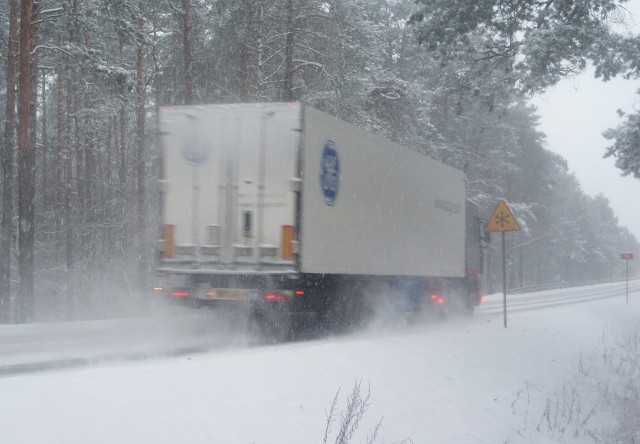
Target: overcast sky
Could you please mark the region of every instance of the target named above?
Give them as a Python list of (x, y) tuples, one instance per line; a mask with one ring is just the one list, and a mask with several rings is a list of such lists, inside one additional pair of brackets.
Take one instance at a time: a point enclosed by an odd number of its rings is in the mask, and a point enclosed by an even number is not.
[[(621, 177), (621, 171), (614, 166), (615, 160), (611, 158), (603, 159), (606, 149), (611, 143), (602, 136), (603, 131), (616, 126), (622, 121), (616, 114), (617, 108), (625, 111), (640, 110), (640, 97), (635, 94), (640, 88), (640, 80), (631, 80), (615, 79), (606, 83), (592, 77), (594, 73), (590, 72), (562, 82), (548, 91), (544, 95), (533, 100), (541, 117), (539, 129), (547, 135), (546, 148), (560, 154), (568, 160), (570, 170), (575, 173), (585, 192), (592, 196), (601, 193), (607, 197), (619, 220), (620, 225), (627, 226), (640, 241), (640, 180), (632, 177)], [(640, 34), (640, 0), (633, 0), (625, 6), (633, 13), (635, 24), (632, 32)]]

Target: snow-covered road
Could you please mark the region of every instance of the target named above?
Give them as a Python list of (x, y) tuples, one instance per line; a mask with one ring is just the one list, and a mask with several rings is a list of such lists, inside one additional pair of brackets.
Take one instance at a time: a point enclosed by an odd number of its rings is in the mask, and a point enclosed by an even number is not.
[[(594, 300), (611, 298), (624, 296), (626, 301), (626, 296), (627, 290), (625, 282), (614, 282), (578, 287), (553, 289), (512, 295), (508, 295), (507, 302), (507, 306), (508, 312), (519, 312), (529, 310), (535, 310), (552, 306), (578, 304)], [(494, 294), (486, 299), (479, 308), (478, 313), (488, 314), (498, 312), (503, 313), (503, 299), (502, 294)], [(640, 280), (629, 281), (628, 292), (634, 292), (640, 290)]]
[(229, 319), (208, 310), (198, 310), (176, 306), (165, 306), (155, 310), (150, 317), (93, 321), (48, 323), (21, 325), (0, 325), (0, 375), (126, 360), (137, 360), (160, 356), (170, 356), (245, 345), (249, 338), (236, 334), (241, 327)]
[[(502, 294), (490, 296), (473, 318), (418, 325), (400, 329), (379, 325), (369, 331), (337, 338), (261, 346), (236, 345), (219, 349), (207, 339), (197, 353), (156, 357), (134, 362), (105, 361), (86, 367), (0, 377), (0, 443), (175, 443), (290, 443), (323, 442), (327, 412), (339, 388), (338, 409), (343, 408), (356, 380), (363, 380), (362, 394), (370, 389), (369, 407), (352, 442), (367, 442), (380, 418), (384, 418), (376, 442), (397, 442), (409, 436), (413, 443), (471, 443), (590, 442), (590, 435), (602, 437), (614, 431), (618, 404), (614, 395), (625, 388), (624, 363), (633, 362), (633, 338), (640, 336), (640, 291), (636, 282), (631, 285), (628, 305), (625, 300), (623, 283), (509, 296), (509, 329), (502, 328)], [(160, 324), (147, 320), (147, 327), (109, 328), (113, 321), (65, 326), (71, 333), (53, 332), (50, 325), (2, 327), (2, 363), (10, 356), (34, 357), (26, 351), (43, 340), (41, 348), (52, 357), (65, 348), (56, 346), (76, 337), (109, 337), (108, 343), (117, 348), (124, 343), (144, 349), (152, 337), (154, 345), (168, 345), (177, 338), (207, 337), (207, 321), (195, 329), (189, 315), (170, 317)], [(75, 345), (86, 351), (95, 346), (88, 340)], [(334, 442), (339, 424), (335, 422), (327, 442)], [(588, 302), (576, 303), (571, 299), (582, 294)]]
[[(246, 325), (238, 325), (238, 319), (231, 319), (208, 309), (196, 310), (186, 307), (160, 305), (156, 303), (151, 317), (144, 318), (22, 325), (12, 326), (0, 325), (0, 375), (4, 375), (117, 361), (138, 360), (161, 356), (173, 356), (255, 344), (255, 338), (244, 335)], [(625, 294), (625, 286), (620, 283), (609, 283), (583, 287), (559, 289), (512, 295), (508, 295), (508, 313), (543, 308), (554, 305), (574, 304), (597, 299), (616, 297)], [(503, 300), (500, 294), (488, 296), (477, 310), (476, 315), (491, 315), (503, 312)], [(630, 291), (640, 290), (640, 281), (631, 281)]]

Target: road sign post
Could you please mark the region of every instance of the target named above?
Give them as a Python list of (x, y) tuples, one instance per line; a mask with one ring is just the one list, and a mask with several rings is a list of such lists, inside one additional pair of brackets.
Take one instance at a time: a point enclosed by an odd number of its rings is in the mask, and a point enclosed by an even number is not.
[(502, 260), (502, 270), (503, 302), (503, 314), (504, 328), (507, 328), (507, 285), (506, 262), (506, 249), (505, 232), (501, 231)]
[(625, 291), (626, 297), (626, 302), (628, 305), (628, 290), (629, 270), (629, 260), (633, 260), (634, 256), (633, 253), (625, 252), (624, 252), (620, 254), (622, 260), (625, 260), (626, 264), (626, 293)]
[(503, 310), (504, 328), (507, 328), (507, 289), (506, 266), (506, 249), (505, 232), (512, 231), (520, 231), (520, 226), (508, 206), (504, 200), (500, 200), (491, 216), (485, 226), (485, 232), (489, 233), (494, 232), (501, 232), (502, 250), (503, 303)]

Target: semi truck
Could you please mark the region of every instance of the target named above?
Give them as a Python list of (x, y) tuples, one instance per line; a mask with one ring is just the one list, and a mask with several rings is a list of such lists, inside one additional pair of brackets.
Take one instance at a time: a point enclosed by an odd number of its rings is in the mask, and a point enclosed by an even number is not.
[(301, 103), (256, 103), (164, 107), (160, 112), (161, 170), (159, 182), (162, 232), (158, 245), (157, 274), (162, 283), (156, 288), (169, 298), (197, 306), (243, 306), (258, 316), (307, 314), (328, 323), (354, 322), (374, 313), (377, 304), (390, 305), (403, 312), (444, 311), (454, 307), (470, 313), (479, 301), (479, 276), (482, 264), (480, 244), (481, 222), (467, 209), (464, 173), (429, 157)]

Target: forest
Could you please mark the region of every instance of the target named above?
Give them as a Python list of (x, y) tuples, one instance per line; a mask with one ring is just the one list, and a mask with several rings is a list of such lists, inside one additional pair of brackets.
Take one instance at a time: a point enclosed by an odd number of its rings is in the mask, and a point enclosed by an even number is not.
[[(0, 278), (0, 323), (88, 317), (96, 305), (128, 307), (133, 299), (144, 299), (152, 277), (160, 226), (158, 190), (159, 160), (157, 120), (160, 107), (185, 104), (299, 101), (377, 133), (466, 172), (469, 205), (488, 218), (498, 199), (506, 199), (522, 226), (521, 232), (509, 236), (509, 288), (623, 277), (620, 251), (640, 251), (638, 241), (619, 223), (605, 196), (587, 196), (561, 156), (547, 150), (530, 98), (566, 77), (590, 68), (605, 81), (617, 75), (636, 79), (640, 72), (640, 37), (615, 33), (612, 25), (630, 19), (621, 0), (169, 0), (6, 0), (0, 8), (3, 25), (0, 52), (1, 179)], [(612, 144), (602, 154), (615, 157), (621, 173), (640, 177), (640, 128), (638, 115), (621, 115), (621, 125), (605, 132)], [(484, 291), (497, 291), (501, 279), (499, 242), (495, 238), (485, 248)]]

